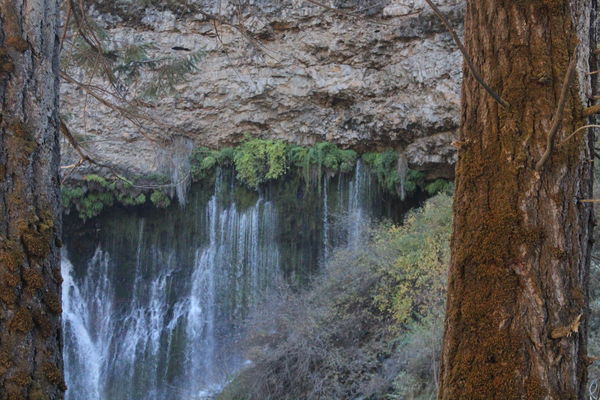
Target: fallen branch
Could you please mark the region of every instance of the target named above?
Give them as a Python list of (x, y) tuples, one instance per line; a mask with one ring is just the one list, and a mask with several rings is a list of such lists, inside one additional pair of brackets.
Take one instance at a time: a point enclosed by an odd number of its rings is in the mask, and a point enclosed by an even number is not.
[(462, 54), (473, 76), (477, 81), (494, 99), (497, 102), (505, 108), (509, 108), (510, 104), (499, 96), (483, 79), (478, 72), (467, 51), (454, 29), (452, 27), (436, 5), (430, 0), (425, 0), (445, 26), (451, 35)]
[(575, 75), (575, 71), (577, 56), (577, 48), (575, 48), (565, 75), (556, 111), (552, 120), (552, 125), (547, 137), (547, 142), (546, 151), (536, 165), (536, 170), (540, 171), (550, 156), (554, 146), (554, 139), (561, 124), (569, 89)]

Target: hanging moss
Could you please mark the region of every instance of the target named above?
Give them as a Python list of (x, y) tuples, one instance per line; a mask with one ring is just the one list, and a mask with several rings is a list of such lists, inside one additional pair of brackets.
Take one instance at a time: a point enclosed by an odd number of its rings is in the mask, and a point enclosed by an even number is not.
[(300, 171), (308, 188), (314, 182), (316, 182), (319, 190), (323, 173), (349, 173), (354, 169), (358, 156), (355, 151), (341, 149), (332, 143), (322, 142), (311, 147), (295, 146), (290, 146), (288, 153), (290, 164)]
[[(81, 219), (87, 220), (97, 216), (106, 208), (118, 204), (126, 206), (138, 206), (146, 203), (147, 199), (143, 189), (135, 187), (134, 183), (122, 177), (110, 179), (95, 174), (85, 175), (82, 181), (78, 182), (77, 186), (62, 186), (61, 191), (62, 206), (67, 210), (72, 208), (76, 209)], [(152, 182), (148, 177), (142, 178), (144, 182)]]
[(190, 160), (191, 164), (191, 168), (192, 180), (195, 182), (206, 180), (213, 177), (216, 167), (226, 167), (233, 164), (234, 152), (233, 148), (229, 147), (219, 150), (213, 150), (205, 147), (201, 147), (193, 150)]
[(74, 187), (62, 186), (61, 191), (61, 196), (62, 204), (64, 208), (69, 208), (75, 200), (82, 198), (86, 191), (81, 187)]
[[(359, 155), (354, 150), (338, 148), (334, 143), (323, 142), (310, 146), (301, 146), (288, 144), (281, 140), (269, 140), (253, 138), (248, 138), (237, 148), (226, 148), (219, 151), (202, 147), (194, 150), (191, 157), (191, 172), (194, 181), (205, 181), (214, 177), (214, 172), (217, 167), (234, 166), (238, 180), (251, 189), (256, 190), (263, 184), (290, 174), (295, 174), (303, 178), (307, 187), (316, 186), (319, 192), (323, 174), (350, 173), (354, 168)], [(364, 153), (362, 158), (376, 178), (378, 183), (391, 194), (398, 194), (402, 183), (406, 194), (410, 195), (425, 184), (423, 173), (408, 169), (404, 183), (398, 169), (398, 156), (395, 151), (390, 150), (380, 153)]]
[[(310, 146), (301, 146), (289, 144), (281, 140), (270, 140), (247, 137), (243, 143), (236, 147), (228, 147), (218, 150), (201, 147), (194, 149), (190, 158), (191, 176), (193, 182), (201, 182), (206, 185), (213, 186), (217, 168), (233, 168), (236, 178), (245, 188), (255, 192), (265, 189), (267, 183), (283, 179), (304, 181), (304, 193), (314, 189), (320, 194), (323, 177), (351, 173), (354, 169), (359, 156), (354, 150), (338, 148), (334, 143), (323, 142)], [(171, 183), (165, 174), (151, 174), (132, 178), (128, 180), (122, 177), (111, 178), (90, 174), (74, 185), (66, 185), (62, 187), (62, 204), (65, 209), (75, 208), (83, 221), (97, 216), (105, 209), (116, 204), (127, 206), (138, 206), (148, 203), (160, 208), (167, 208), (171, 203), (171, 196), (163, 190), (155, 188)], [(431, 195), (448, 190), (450, 182), (442, 179), (427, 183), (422, 172), (408, 169), (403, 178), (398, 168), (398, 155), (394, 150), (390, 150), (379, 153), (366, 153), (362, 155), (362, 160), (375, 177), (380, 187), (393, 196), (401, 195), (402, 188), (405, 195), (412, 196), (419, 188)], [(255, 197), (240, 193), (240, 197), (249, 200)]]
[(287, 167), (287, 146), (283, 141), (256, 139), (249, 139), (236, 148), (233, 155), (237, 178), (241, 182), (250, 188), (254, 189), (258, 189), (259, 185), (270, 180), (275, 180), (281, 177), (286, 173)]
[(144, 193), (140, 193), (140, 194), (136, 196), (128, 194), (119, 193), (116, 198), (118, 202), (126, 206), (135, 206), (144, 204), (146, 201), (146, 196)]
[(105, 207), (114, 205), (114, 197), (112, 193), (108, 192), (98, 192), (96, 193), (90, 193), (83, 197), (79, 203), (78, 208), (80, 217), (85, 220), (89, 219), (98, 215)]
[(413, 195), (418, 188), (425, 185), (424, 175), (422, 172), (409, 169), (406, 172), (406, 176), (402, 177), (398, 167), (398, 154), (392, 150), (379, 153), (372, 152), (363, 154), (362, 159), (376, 177), (379, 184), (381, 186), (390, 193), (399, 194), (403, 183), (404, 194), (408, 196)]
[(171, 203), (171, 198), (164, 192), (160, 190), (154, 190), (151, 195), (150, 198), (151, 201), (156, 207), (161, 208), (167, 208)]
[(396, 152), (392, 151), (388, 151), (381, 153), (366, 153), (362, 155), (362, 159), (369, 167), (371, 171), (376, 177), (380, 185), (388, 190), (393, 193), (396, 189), (396, 185), (400, 184), (400, 175), (398, 174), (397, 167), (398, 157)]
[(250, 189), (257, 190), (259, 186), (269, 181), (276, 180), (290, 173), (297, 174), (303, 177), (308, 187), (313, 183), (319, 184), (321, 176), (325, 173), (335, 174), (351, 172), (354, 168), (358, 156), (355, 151), (342, 149), (331, 143), (323, 142), (310, 147), (292, 145), (280, 140), (267, 140), (248, 137), (241, 145), (235, 148), (230, 147), (219, 150), (214, 150), (203, 147), (194, 150), (191, 157), (191, 172), (194, 182), (212, 180), (216, 168), (234, 166), (236, 173), (237, 179)]

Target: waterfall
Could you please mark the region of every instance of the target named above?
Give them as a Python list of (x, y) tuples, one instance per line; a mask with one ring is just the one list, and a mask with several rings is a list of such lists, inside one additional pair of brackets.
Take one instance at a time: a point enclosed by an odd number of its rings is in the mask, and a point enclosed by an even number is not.
[(330, 178), (328, 174), (323, 174), (323, 191), (322, 202), (323, 216), (322, 220), (323, 232), (323, 256), (321, 260), (321, 265), (324, 265), (329, 257), (330, 249), (330, 234), (329, 211), (329, 182)]
[(170, 179), (170, 189), (171, 195), (175, 194), (180, 205), (184, 205), (187, 201), (187, 194), (191, 181), (191, 164), (190, 159), (194, 146), (193, 141), (187, 137), (179, 136), (174, 136), (168, 145), (162, 145), (157, 148), (155, 164), (157, 164), (158, 170), (166, 174)]
[(274, 187), (259, 194), (243, 191), (236, 183), (231, 171), (219, 170), (213, 188), (202, 187), (192, 188), (187, 206), (163, 211), (149, 210), (133, 213), (117, 209), (97, 221), (97, 228), (86, 231), (76, 239), (67, 229), (66, 248), (62, 255), (66, 382), (68, 386), (66, 400), (197, 400), (207, 398), (219, 390), (244, 361), (236, 346), (243, 334), (243, 319), (274, 283), (283, 278), (293, 279), (315, 270), (333, 247), (358, 244), (369, 217), (379, 214), (375, 205), (379, 196), (373, 189), (368, 171), (359, 163), (352, 175), (324, 178), (323, 190), (302, 199), (290, 198), (286, 188)]
[(400, 178), (399, 184), (397, 188), (401, 200), (405, 200), (406, 196), (406, 183), (408, 171), (408, 160), (404, 150), (399, 150), (398, 153), (397, 169), (397, 173)]
[[(98, 313), (92, 308), (99, 305), (95, 301), (94, 294), (84, 298), (73, 277), (73, 266), (64, 256), (62, 259), (63, 291), (62, 301), (63, 307), (65, 340), (64, 353), (65, 378), (69, 385), (69, 394), (76, 393), (83, 398), (94, 400), (101, 398), (101, 369), (103, 362), (106, 358), (106, 348), (101, 347), (104, 338), (100, 338), (95, 334), (99, 332), (93, 328), (97, 321), (92, 320)], [(103, 262), (97, 265), (101, 269), (107, 267), (107, 263)], [(103, 258), (102, 254), (97, 253), (94, 258)], [(100, 305), (110, 309), (108, 302)], [(99, 314), (107, 315), (106, 311)], [(81, 288), (85, 290), (94, 288)], [(106, 275), (103, 271), (100, 275)]]
[(354, 177), (349, 183), (348, 200), (348, 224), (346, 228), (348, 235), (348, 245), (352, 247), (356, 247), (364, 237), (365, 231), (369, 221), (368, 209), (365, 205), (371, 194), (371, 178), (369, 173), (359, 159), (355, 168)]

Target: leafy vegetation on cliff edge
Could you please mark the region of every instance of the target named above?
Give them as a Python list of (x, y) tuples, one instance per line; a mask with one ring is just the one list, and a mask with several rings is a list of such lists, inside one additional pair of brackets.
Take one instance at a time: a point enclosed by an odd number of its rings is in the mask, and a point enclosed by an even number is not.
[[(264, 184), (291, 177), (303, 180), (307, 190), (321, 190), (322, 178), (325, 174), (332, 175), (349, 173), (353, 171), (360, 156), (353, 150), (339, 148), (335, 144), (324, 142), (309, 146), (292, 145), (280, 140), (248, 138), (238, 146), (215, 150), (202, 147), (194, 149), (190, 157), (190, 173), (192, 181), (210, 183), (214, 180), (217, 168), (234, 168), (237, 180), (245, 187), (256, 192)], [(84, 221), (100, 214), (103, 210), (116, 204), (127, 206), (136, 206), (147, 204), (160, 208), (166, 208), (171, 204), (173, 194), (164, 175), (156, 175), (128, 180), (121, 177), (109, 178), (91, 174), (86, 176), (81, 180), (62, 185), (62, 202), (65, 209), (75, 209)], [(451, 190), (452, 182), (443, 179), (427, 182), (424, 173), (401, 167), (397, 152), (391, 150), (380, 153), (365, 153), (360, 158), (375, 177), (379, 185), (390, 194), (402, 198), (412, 195), (420, 188), (430, 195)]]
[[(256, 190), (264, 183), (277, 180), (289, 175), (296, 175), (303, 179), (307, 187), (313, 187), (320, 191), (321, 179), (324, 174), (352, 173), (360, 156), (353, 150), (339, 148), (334, 143), (323, 142), (310, 146), (301, 146), (289, 144), (279, 140), (248, 138), (235, 148), (228, 147), (221, 150), (213, 150), (206, 148), (198, 148), (193, 151), (191, 159), (192, 176), (194, 181), (213, 179), (215, 168), (234, 166), (238, 180), (248, 188)], [(428, 182), (422, 172), (411, 170), (401, 163), (397, 152), (390, 150), (381, 153), (373, 152), (363, 154), (360, 158), (376, 178), (378, 184), (390, 194), (404, 196), (413, 194), (419, 187), (432, 195), (450, 190), (450, 182), (444, 179)]]
[(145, 204), (149, 198), (153, 205), (160, 208), (168, 207), (171, 202), (170, 196), (164, 191), (158, 188), (152, 189), (135, 187), (134, 183), (121, 177), (111, 179), (102, 177), (98, 175), (91, 174), (83, 177), (84, 178), (73, 185), (63, 185), (61, 189), (61, 199), (64, 210), (75, 209), (82, 220), (88, 220), (98, 215), (106, 208), (118, 204), (126, 206), (137, 206)]

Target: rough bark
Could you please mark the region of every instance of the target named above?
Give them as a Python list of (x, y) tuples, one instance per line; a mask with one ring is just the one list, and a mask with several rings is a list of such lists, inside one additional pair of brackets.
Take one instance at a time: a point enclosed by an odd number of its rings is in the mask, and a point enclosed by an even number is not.
[[(592, 210), (590, 205), (579, 201), (592, 196), (590, 138), (581, 134), (560, 146), (561, 140), (587, 122), (582, 113), (590, 93), (589, 71), (590, 51), (590, 18), (596, 0), (469, 0), (465, 18), (465, 45), (485, 79), (511, 104), (510, 109), (504, 109), (492, 99), (465, 69), (459, 156), (454, 210), (455, 214), (442, 366), (440, 400), (469, 399), (540, 399), (573, 400), (585, 398), (586, 355), (587, 280), (591, 245)], [(567, 68), (576, 45), (578, 58), (576, 79), (570, 87), (561, 126), (556, 136), (556, 146), (540, 172), (534, 167), (543, 155)]]
[(60, 289), (61, 279), (59, 266), (60, 224), (58, 189), (59, 184), (58, 105), (58, 2), (54, 0), (0, 0), (0, 400), (49, 400), (62, 399), (65, 388), (62, 370), (62, 340), (60, 328)]

